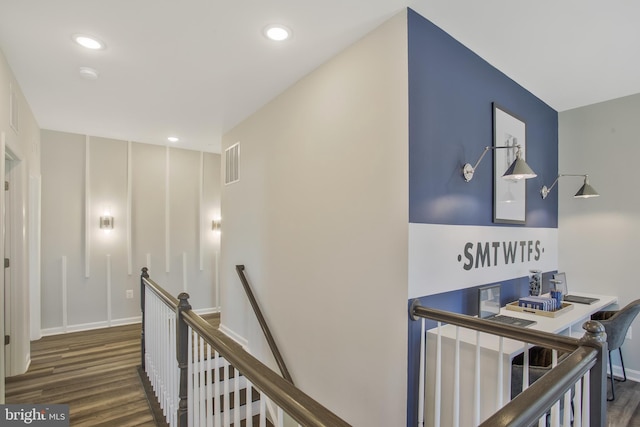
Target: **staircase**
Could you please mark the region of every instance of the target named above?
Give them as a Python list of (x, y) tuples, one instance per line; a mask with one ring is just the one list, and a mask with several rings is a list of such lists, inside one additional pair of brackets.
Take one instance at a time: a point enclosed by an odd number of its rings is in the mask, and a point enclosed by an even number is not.
[(236, 426), (260, 427), (294, 425), (309, 427), (351, 427), (347, 423), (247, 352), (237, 343), (193, 311), (188, 301), (189, 295), (183, 292), (176, 299), (150, 279), (145, 268), (141, 277), (142, 332), (141, 337), (141, 366), (149, 380), (149, 388), (159, 403), (158, 419), (163, 419), (170, 427), (205, 426), (225, 427)]

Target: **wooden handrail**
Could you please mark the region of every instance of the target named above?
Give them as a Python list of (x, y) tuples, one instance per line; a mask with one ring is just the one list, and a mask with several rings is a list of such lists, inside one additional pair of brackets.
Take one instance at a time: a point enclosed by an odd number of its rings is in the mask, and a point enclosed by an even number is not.
[(564, 352), (573, 352), (579, 345), (579, 339), (541, 331), (489, 321), (466, 315), (420, 306), (418, 300), (413, 300), (411, 308), (411, 314), (415, 320), (416, 317), (423, 317), (433, 320), (508, 338), (527, 343), (555, 349)]
[(573, 386), (588, 371), (596, 365), (597, 352), (594, 348), (586, 347), (579, 347), (554, 368), (544, 375), (497, 412), (482, 423), (481, 427), (525, 426), (536, 425), (541, 416)]
[(256, 388), (267, 396), (287, 414), (303, 427), (352, 427), (348, 423), (296, 387), (289, 381), (279, 375), (246, 351), (235, 341), (214, 327), (193, 311), (188, 303), (188, 294), (181, 293), (178, 299), (171, 296), (161, 287), (150, 279), (145, 267), (141, 276), (142, 296), (146, 288), (162, 299), (164, 303), (176, 311), (178, 325), (177, 338), (177, 360), (181, 372), (180, 379), (180, 403), (178, 411), (179, 426), (186, 425), (186, 361), (187, 339), (183, 337), (184, 331), (180, 332), (182, 324), (187, 325), (194, 331), (221, 356), (250, 381)]
[(292, 384), (294, 384), (291, 376), (287, 368), (283, 358), (272, 335), (265, 318), (264, 317), (258, 303), (248, 282), (244, 273), (245, 267), (244, 265), (236, 265), (236, 270), (244, 289), (265, 337), (274, 357), (283, 377)]
[(214, 327), (192, 311), (185, 311), (183, 320), (223, 357), (227, 360), (254, 384), (257, 389), (263, 392), (299, 424), (303, 426), (314, 427), (349, 427), (350, 425), (325, 407), (287, 381), (246, 351), (236, 342)]
[(596, 321), (588, 321), (583, 324), (585, 335), (580, 339), (493, 322), (469, 316), (421, 306), (418, 299), (412, 301), (409, 311), (412, 320), (425, 318), (516, 340), (569, 353), (569, 356), (484, 422), (480, 427), (512, 427), (535, 424), (554, 402), (558, 401), (586, 372), (591, 370), (590, 381), (590, 425), (603, 427), (606, 423), (606, 369), (604, 361), (607, 353), (606, 334), (603, 325)]

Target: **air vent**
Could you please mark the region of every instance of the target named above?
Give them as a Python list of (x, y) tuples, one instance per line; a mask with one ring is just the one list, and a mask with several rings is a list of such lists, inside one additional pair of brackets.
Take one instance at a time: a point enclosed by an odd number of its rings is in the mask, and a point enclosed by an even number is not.
[(239, 166), (240, 148), (240, 144), (236, 143), (225, 150), (225, 185), (233, 183), (239, 181)]

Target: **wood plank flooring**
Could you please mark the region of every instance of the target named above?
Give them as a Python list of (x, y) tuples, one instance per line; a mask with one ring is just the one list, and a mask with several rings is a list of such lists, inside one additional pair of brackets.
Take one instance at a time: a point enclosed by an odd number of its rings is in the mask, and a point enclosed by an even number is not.
[[(125, 427), (157, 425), (144, 391), (137, 368), (140, 364), (140, 324), (123, 326), (44, 337), (31, 343), (31, 364), (27, 373), (6, 379), (5, 403), (68, 404), (70, 409), (70, 425), (81, 427), (101, 427), (112, 426)], [(204, 318), (216, 326), (220, 323), (218, 315), (209, 315)]]
[[(95, 427), (113, 427), (157, 426), (162, 425), (162, 421), (157, 423), (146, 397), (137, 369), (140, 364), (140, 324), (131, 325), (45, 337), (31, 343), (31, 365), (27, 373), (6, 379), (6, 403), (68, 404), (70, 408), (70, 426)], [(616, 400), (608, 403), (608, 427), (640, 427), (640, 383), (629, 381), (616, 383)], [(219, 319), (217, 315), (204, 316), (213, 326), (218, 326)]]
[(640, 427), (640, 383), (629, 380), (625, 382), (615, 382), (616, 399), (612, 402), (608, 402), (607, 408), (608, 412), (608, 427)]

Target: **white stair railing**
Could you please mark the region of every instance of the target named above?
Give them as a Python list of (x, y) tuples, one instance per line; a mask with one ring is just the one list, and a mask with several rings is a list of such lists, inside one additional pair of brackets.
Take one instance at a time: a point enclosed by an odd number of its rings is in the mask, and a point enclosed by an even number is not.
[[(567, 426), (584, 427), (601, 425), (604, 398), (601, 386), (606, 375), (602, 364), (607, 351), (603, 325), (592, 321), (585, 324), (586, 335), (580, 340), (533, 330), (498, 324), (471, 317), (420, 306), (419, 301), (414, 301), (410, 311), (412, 318), (421, 321), (420, 364), (420, 375), (418, 387), (418, 426), (452, 427), (485, 426), (515, 426), (535, 424), (554, 427)], [(505, 349), (505, 340), (520, 341), (523, 351), (522, 385), (524, 390), (511, 401), (510, 381), (505, 380), (506, 364), (512, 363)], [(532, 344), (552, 349), (551, 369), (529, 387), (529, 349)], [(498, 350), (494, 361), (487, 360), (483, 344), (490, 340)], [(437, 327), (426, 331), (425, 319), (437, 320)], [(567, 354), (559, 363), (558, 350)], [(599, 379), (592, 382), (593, 369)], [(470, 386), (461, 388), (461, 382)], [(452, 362), (444, 364), (444, 360)]]
[(188, 301), (188, 294), (182, 292), (176, 299), (150, 279), (144, 267), (141, 279), (142, 335), (142, 364), (170, 427), (236, 427), (242, 424), (248, 427), (281, 427), (293, 425), (309, 427), (351, 427), (347, 423), (267, 367), (244, 350), (235, 342), (192, 311)]
[(176, 346), (176, 317), (175, 310), (168, 305), (154, 293), (148, 293), (144, 301), (146, 322), (144, 354), (145, 369), (151, 385), (157, 397), (167, 423), (172, 427), (177, 425), (176, 417), (179, 399), (178, 394), (178, 383), (179, 369), (175, 362)]

